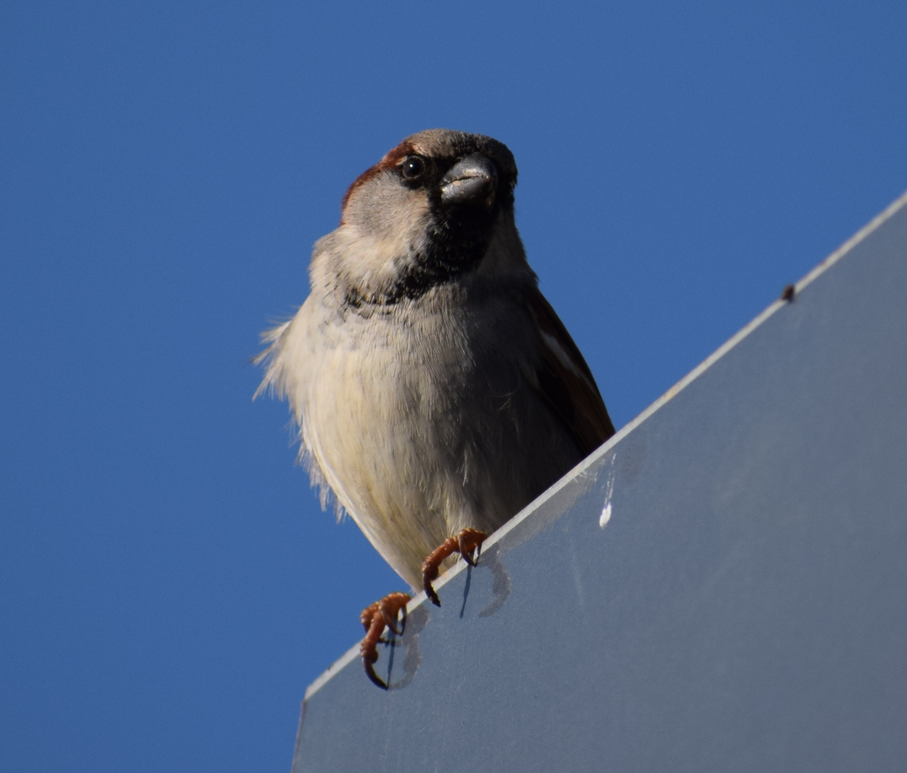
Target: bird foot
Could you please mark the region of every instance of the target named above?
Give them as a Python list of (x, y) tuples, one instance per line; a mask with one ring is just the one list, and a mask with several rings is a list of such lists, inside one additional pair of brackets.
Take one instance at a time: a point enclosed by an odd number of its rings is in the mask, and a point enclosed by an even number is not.
[(423, 588), (426, 594), (433, 604), (440, 607), (440, 600), (432, 585), (433, 581), (438, 578), (441, 563), (447, 558), (455, 553), (459, 553), (465, 562), (471, 566), (477, 565), (471, 554), (479, 548), (488, 535), (486, 533), (475, 529), (467, 528), (460, 531), (458, 535), (447, 539), (434, 551), (426, 558), (422, 565)]
[[(402, 635), (405, 623), (406, 605), (411, 599), (410, 595), (400, 592), (396, 592), (388, 595), (364, 609), (360, 617), (366, 633), (360, 647), (360, 653), (366, 675), (376, 686), (387, 691), (388, 685), (375, 673), (374, 666), (379, 657), (376, 644), (386, 642), (382, 635), (386, 627), (398, 635)], [(402, 609), (403, 615), (402, 625), (398, 628), (396, 622), (398, 615)]]

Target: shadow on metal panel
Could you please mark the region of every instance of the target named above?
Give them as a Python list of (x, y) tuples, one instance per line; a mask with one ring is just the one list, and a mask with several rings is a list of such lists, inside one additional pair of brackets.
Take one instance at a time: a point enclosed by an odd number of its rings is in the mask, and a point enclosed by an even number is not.
[(404, 637), (382, 651), (377, 668), (392, 688), (384, 693), (368, 683), (354, 648), (306, 692), (293, 771), (625, 771), (636, 770), (807, 771), (902, 770), (907, 754), (907, 195), (895, 203), (796, 286), (792, 300), (780, 300), (612, 440), (487, 542), (477, 569), (455, 568), (439, 587), (445, 606), (434, 609), (421, 595), (411, 605)]

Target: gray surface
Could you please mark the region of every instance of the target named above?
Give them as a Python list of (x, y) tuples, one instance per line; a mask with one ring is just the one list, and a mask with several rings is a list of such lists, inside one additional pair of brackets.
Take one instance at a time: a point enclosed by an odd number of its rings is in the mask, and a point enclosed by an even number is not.
[[(565, 771), (632, 770), (811, 771), (903, 770), (907, 761), (907, 216), (902, 206), (802, 284), (795, 303), (772, 306), (753, 326), (614, 439), (575, 475), (489, 545), (477, 570), (457, 572), (440, 590), (443, 608), (422, 604), (411, 611), (403, 646), (382, 649), (378, 669), (397, 688), (385, 693), (368, 683), (357, 658), (348, 658), (309, 689), (300, 729), (294, 771)], [(611, 518), (603, 528), (601, 515), (609, 503)]]

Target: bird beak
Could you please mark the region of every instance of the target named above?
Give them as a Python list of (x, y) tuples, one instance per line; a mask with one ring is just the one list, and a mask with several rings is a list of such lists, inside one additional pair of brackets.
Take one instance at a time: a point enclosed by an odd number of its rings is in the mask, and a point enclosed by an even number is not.
[(474, 153), (460, 161), (451, 168), (441, 181), (440, 189), (442, 202), (451, 205), (479, 206), (489, 210), (493, 206), (498, 179), (496, 166), (492, 160), (480, 153)]

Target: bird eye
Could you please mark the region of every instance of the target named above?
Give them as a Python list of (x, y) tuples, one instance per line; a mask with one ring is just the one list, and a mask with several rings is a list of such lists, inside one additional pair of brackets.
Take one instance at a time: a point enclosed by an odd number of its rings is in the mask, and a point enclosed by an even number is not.
[(422, 175), (425, 170), (425, 161), (421, 156), (415, 155), (407, 158), (403, 161), (400, 168), (403, 177), (409, 180), (413, 180)]

